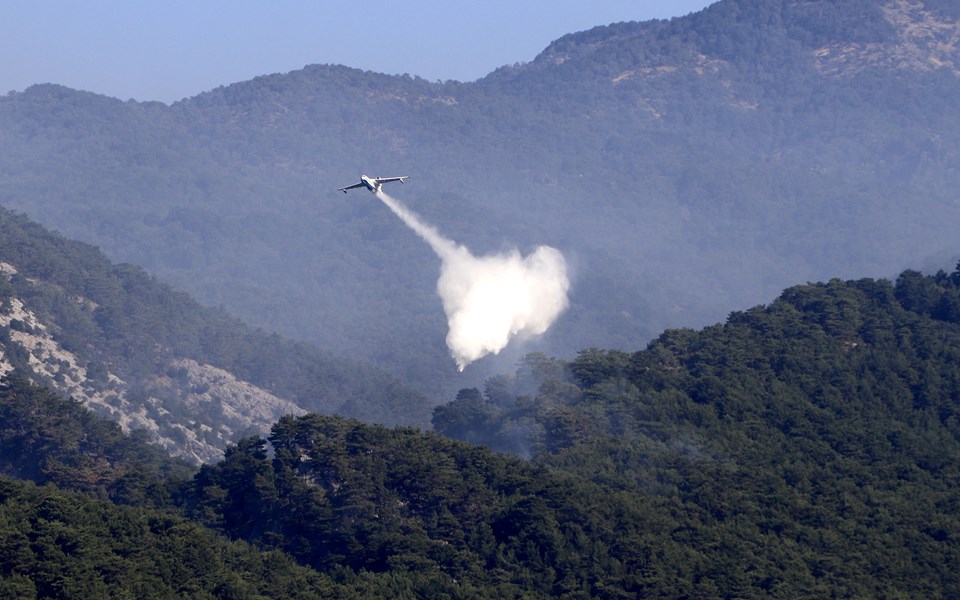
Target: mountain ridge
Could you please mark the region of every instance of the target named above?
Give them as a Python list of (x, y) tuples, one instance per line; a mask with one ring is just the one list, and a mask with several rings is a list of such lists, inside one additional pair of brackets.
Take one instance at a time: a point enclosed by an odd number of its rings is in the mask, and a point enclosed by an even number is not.
[[(335, 65), (317, 65), (225, 86), (169, 106), (92, 100), (85, 95), (40, 88), (0, 99), (0, 133), (12, 148), (0, 161), (0, 201), (83, 241), (97, 244), (113, 258), (140, 265), (210, 305), (223, 305), (255, 325), (377, 363), (438, 398), (510, 366), (519, 354), (484, 359), (465, 377), (445, 369), (444, 322), (434, 290), (437, 264), (430, 251), (376, 204), (333, 193), (358, 172), (414, 174), (401, 199), (447, 235), (480, 254), (547, 243), (564, 251), (576, 269), (569, 312), (544, 339), (531, 341), (527, 349), (572, 356), (583, 344), (628, 349), (665, 327), (710, 324), (733, 309), (757, 303), (796, 281), (851, 276), (890, 276), (907, 267), (942, 265), (957, 253), (946, 225), (960, 216), (954, 192), (959, 182), (960, 123), (955, 102), (960, 80), (952, 70), (956, 11), (943, 2), (845, 0), (837, 3), (721, 1), (698, 13), (668, 21), (617, 24), (563, 37), (529, 63), (502, 68), (470, 84), (377, 74)], [(899, 31), (913, 42), (898, 54)]]
[(71, 397), (119, 423), (125, 430), (142, 429), (169, 451), (195, 463), (212, 461), (221, 456), (226, 444), (252, 432), (265, 431), (281, 416), (316, 411), (343, 412), (376, 421), (426, 423), (428, 410), (426, 399), (375, 369), (247, 327), (220, 310), (201, 307), (186, 294), (172, 290), (131, 265), (113, 265), (95, 248), (62, 238), (19, 215), (0, 210), (0, 374), (19, 373)]

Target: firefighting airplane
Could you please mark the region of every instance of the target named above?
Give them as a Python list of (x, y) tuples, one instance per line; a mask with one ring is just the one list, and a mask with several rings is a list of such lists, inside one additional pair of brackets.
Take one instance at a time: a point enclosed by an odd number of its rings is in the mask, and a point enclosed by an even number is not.
[(369, 177), (365, 175), (361, 175), (360, 182), (356, 184), (337, 189), (346, 194), (347, 190), (363, 187), (374, 193), (380, 191), (381, 185), (389, 182), (398, 181), (402, 182), (410, 176), (390, 177)]

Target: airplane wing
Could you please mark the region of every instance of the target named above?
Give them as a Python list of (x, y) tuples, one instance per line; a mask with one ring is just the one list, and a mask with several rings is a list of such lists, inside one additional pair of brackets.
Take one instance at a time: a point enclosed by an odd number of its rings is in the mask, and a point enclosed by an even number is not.
[(398, 177), (379, 177), (375, 179), (379, 183), (384, 183), (396, 181), (403, 183), (404, 179), (410, 178), (408, 176), (402, 176)]
[(342, 191), (346, 194), (347, 190), (353, 189), (361, 187), (365, 187), (365, 186), (362, 182), (360, 183), (359, 183), (341, 188), (338, 188), (338, 191)]

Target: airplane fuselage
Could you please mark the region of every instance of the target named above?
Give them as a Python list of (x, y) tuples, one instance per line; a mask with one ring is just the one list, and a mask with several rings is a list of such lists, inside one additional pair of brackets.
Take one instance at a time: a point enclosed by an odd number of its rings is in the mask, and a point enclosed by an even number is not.
[(338, 191), (347, 192), (347, 190), (365, 187), (371, 192), (376, 193), (380, 190), (383, 183), (398, 181), (401, 183), (410, 176), (388, 177), (369, 177), (365, 175), (361, 175), (359, 183), (348, 186), (342, 188), (338, 188)]
[(375, 193), (379, 190), (382, 184), (377, 182), (375, 178), (371, 178), (365, 175), (361, 175), (361, 182), (366, 186), (368, 190)]

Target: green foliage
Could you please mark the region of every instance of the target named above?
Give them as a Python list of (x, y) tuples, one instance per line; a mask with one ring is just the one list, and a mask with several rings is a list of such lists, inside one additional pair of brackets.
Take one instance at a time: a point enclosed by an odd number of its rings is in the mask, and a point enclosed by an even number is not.
[[(582, 267), (569, 314), (550, 335), (558, 348), (632, 347), (665, 324), (706, 322), (799, 279), (893, 271), (898, 265), (955, 252), (959, 83), (951, 70), (910, 52), (878, 3), (724, 0), (688, 19), (604, 27), (562, 38), (529, 64), (504, 68), (473, 84), (437, 83), (322, 65), (222, 88), (172, 106), (116, 101), (47, 84), (0, 99), (0, 201), (189, 289), (209, 304), (226, 304), (256, 324), (379, 361), (433, 392), (450, 385), (430, 252), (383, 211), (362, 202), (317, 205), (317, 182), (331, 191), (361, 164), (421, 173), (417, 209), (453, 237), (480, 251), (550, 241), (577, 255)], [(436, 430), (531, 458), (526, 462), (433, 435), (317, 415), (281, 419), (270, 436), (238, 439), (220, 463), (202, 468), (176, 498), (192, 518), (230, 535), (287, 554), (260, 554), (165, 514), (129, 510), (51, 489), (4, 482), (0, 494), (0, 593), (25, 596), (183, 595), (291, 597), (294, 593), (391, 597), (959, 597), (960, 523), (960, 266), (953, 274), (905, 272), (895, 281), (832, 281), (790, 288), (768, 306), (732, 313), (722, 326), (667, 330), (640, 352), (586, 349), (570, 362), (532, 353), (514, 375), (496, 376), (433, 413)], [(166, 373), (163, 356), (181, 355), (219, 366), (313, 409), (393, 422), (423, 422), (424, 401), (379, 373), (241, 325), (222, 311), (202, 309), (133, 266), (108, 264), (98, 250), (44, 232), (19, 215), (0, 211), (0, 257), (22, 273), (0, 283), (0, 307), (21, 296), (59, 326), (58, 341), (80, 354), (91, 372)], [(7, 471), (139, 505), (166, 503), (162, 464), (126, 451), (117, 431), (17, 379), (9, 379), (0, 438)], [(0, 330), (6, 358), (24, 372), (29, 360), (6, 343), (20, 322)], [(928, 0), (922, 5), (955, 20), (958, 9), (945, 0)], [(293, 567), (287, 555), (326, 574)]]
[[(568, 373), (541, 384), (537, 394), (506, 402), (500, 386), (497, 398), (472, 399), (475, 422), (462, 419), (456, 426), (474, 437), (495, 441), (520, 418), (544, 433), (528, 438), (533, 461), (652, 502), (659, 520), (687, 550), (678, 570), (712, 563), (698, 584), (720, 596), (815, 596), (830, 592), (863, 597), (894, 596), (948, 597), (960, 590), (960, 581), (949, 566), (960, 554), (960, 519), (955, 509), (960, 499), (960, 423), (956, 409), (960, 391), (960, 324), (950, 314), (960, 269), (930, 277), (908, 270), (893, 283), (865, 280), (799, 286), (785, 291), (772, 305), (731, 314), (726, 323), (701, 330), (670, 330), (635, 354), (585, 349), (571, 363), (554, 362)], [(462, 399), (435, 410), (438, 417), (457, 407)], [(569, 394), (568, 377), (576, 383), (578, 394)]]
[(647, 504), (634, 498), (622, 504), (591, 483), (552, 474), (531, 465), (489, 451), (407, 429), (390, 430), (336, 417), (310, 415), (300, 418), (286, 417), (276, 424), (269, 439), (275, 455), (271, 461), (264, 450), (264, 440), (252, 438), (230, 448), (223, 463), (202, 468), (187, 499), (191, 514), (235, 537), (280, 549), (325, 572), (344, 566), (356, 572), (388, 573), (432, 588), (458, 597), (585, 596), (616, 597), (638, 591), (635, 571), (654, 550), (653, 533), (640, 509)]
[[(570, 363), (534, 353), (522, 361), (515, 375), (492, 378), (483, 391), (466, 388), (450, 406), (437, 408), (437, 424), (500, 442), (524, 424), (526, 461), (409, 428), (386, 428), (319, 414), (281, 418), (268, 439), (249, 437), (228, 448), (222, 463), (204, 466), (183, 487), (156, 485), (165, 468), (113, 427), (95, 421), (79, 407), (12, 377), (6, 380), (0, 434), (6, 470), (141, 506), (177, 504), (192, 520), (259, 547), (230, 545), (189, 523), (151, 511), (126, 512), (103, 501), (7, 482), (0, 484), (0, 581), (10, 595), (103, 595), (116, 586), (190, 586), (178, 593), (251, 596), (304, 595), (487, 598), (556, 597), (954, 597), (960, 590), (954, 565), (960, 554), (960, 419), (956, 407), (960, 392), (960, 324), (939, 319), (935, 307), (957, 289), (958, 272), (927, 277), (908, 270), (897, 281), (837, 281), (793, 287), (768, 306), (731, 314), (725, 324), (698, 330), (668, 330), (639, 353), (586, 349)], [(125, 482), (131, 493), (117, 493), (124, 476), (139, 468), (144, 478)], [(294, 569), (290, 557), (315, 571)], [(263, 564), (280, 565), (265, 577)]]
[(74, 493), (0, 478), (0, 590), (5, 598), (333, 598), (351, 597), (358, 586), (340, 587), (329, 578), (295, 564), (290, 558), (277, 553), (260, 553), (245, 543), (227, 541), (198, 525), (151, 510), (119, 507)]
[(188, 465), (145, 443), (143, 435), (126, 436), (115, 422), (98, 418), (77, 402), (60, 398), (48, 390), (37, 387), (22, 377), (8, 376), (0, 380), (0, 474), (41, 483), (52, 483), (61, 488), (85, 492), (120, 503), (141, 506), (170, 506), (173, 487), (190, 477), (193, 471)]
[[(94, 375), (110, 371), (126, 380), (131, 388), (145, 387), (157, 372), (166, 370), (169, 359), (188, 358), (230, 371), (233, 375), (314, 411), (335, 412), (379, 422), (413, 424), (427, 422), (427, 398), (399, 384), (381, 370), (320, 351), (316, 347), (248, 327), (221, 309), (207, 308), (129, 264), (114, 265), (94, 247), (62, 238), (20, 215), (0, 208), (0, 259), (16, 266), (18, 274), (9, 279), (0, 274), (0, 301), (15, 294), (46, 321), (55, 324), (54, 338), (66, 349), (81, 357), (84, 367)], [(17, 346), (6, 341), (0, 328), (0, 343), (16, 357)], [(25, 359), (18, 363), (23, 373), (31, 373)]]

